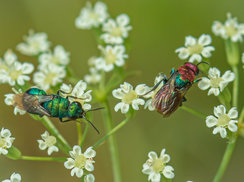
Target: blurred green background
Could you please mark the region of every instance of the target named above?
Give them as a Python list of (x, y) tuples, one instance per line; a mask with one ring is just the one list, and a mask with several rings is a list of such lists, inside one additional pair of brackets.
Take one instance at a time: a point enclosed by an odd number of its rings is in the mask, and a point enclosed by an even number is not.
[[(230, 68), (226, 62), (224, 46), (222, 39), (218, 37), (214, 37), (211, 31), (211, 26), (214, 20), (226, 21), (226, 12), (231, 12), (233, 16), (237, 16), (240, 22), (244, 22), (244, 16), (243, 12), (244, 0), (207, 0), (203, 1), (189, 0), (105, 0), (110, 14), (113, 18), (122, 13), (126, 13), (130, 16), (133, 29), (130, 34), (131, 44), (131, 49), (127, 63), (127, 71), (138, 70), (141, 74), (126, 80), (134, 85), (141, 83), (151, 85), (154, 78), (161, 71), (168, 75), (172, 67), (178, 67), (183, 63), (174, 52), (176, 48), (183, 46), (185, 36), (190, 35), (198, 37), (203, 33), (211, 34), (213, 38), (213, 45), (216, 49), (213, 54), (211, 66), (217, 66), (223, 72)], [(211, 181), (220, 163), (227, 141), (213, 135), (212, 130), (206, 127), (205, 121), (179, 109), (171, 117), (164, 119), (160, 114), (142, 109), (137, 113), (136, 117), (116, 134), (118, 141), (123, 181), (130, 182), (147, 182), (147, 176), (141, 173), (142, 165), (147, 159), (148, 152), (152, 150), (159, 153), (163, 147), (171, 157), (170, 164), (174, 167), (176, 175), (174, 181), (179, 182), (190, 180), (197, 182)], [(46, 32), (53, 45), (62, 44), (71, 54), (71, 66), (81, 79), (88, 71), (87, 61), (90, 56), (98, 55), (96, 40), (92, 31), (79, 30), (75, 28), (74, 21), (81, 9), (85, 5), (85, 1), (76, 0), (0, 0), (0, 57), (8, 49), (14, 49), (31, 28), (38, 32)], [(16, 139), (14, 145), (20, 149), (24, 155), (46, 156), (46, 151), (40, 151), (36, 141), (45, 129), (39, 122), (32, 119), (27, 115), (23, 116), (14, 116), (12, 107), (6, 106), (4, 102), (4, 94), (12, 92), (8, 85), (0, 85), (0, 127), (9, 128)], [(62, 163), (48, 162), (14, 161), (0, 155), (0, 180), (7, 179), (14, 172), (20, 173), (24, 182), (62, 181), (80, 181), (75, 177), (70, 177), (70, 170), (65, 169)], [(213, 96), (207, 96), (207, 91), (200, 91), (196, 85), (187, 93), (188, 101), (184, 104), (210, 116), (213, 112), (213, 107), (218, 104), (217, 98)], [(235, 151), (222, 181), (227, 182), (232, 181), (236, 182), (243, 181), (244, 157), (244, 141), (241, 137), (237, 143)], [(111, 164), (108, 150), (106, 144), (97, 149), (97, 153), (94, 173), (97, 182), (112, 182)], [(76, 144), (76, 123), (60, 123), (57, 119), (53, 119), (54, 123), (72, 145)], [(101, 131), (102, 135), (97, 135), (95, 131), (90, 130), (85, 148), (91, 145), (104, 134), (104, 127), (98, 112), (94, 120), (97, 126)], [(20, 62), (31, 62), (37, 65), (37, 60), (18, 54)], [(121, 121), (124, 116), (120, 113), (114, 113), (115, 124)], [(243, 106), (243, 83), (241, 83), (239, 104)], [(111, 97), (112, 107), (118, 101)], [(243, 81), (243, 69), (240, 68), (240, 77)], [(61, 153), (54, 156), (61, 156)]]

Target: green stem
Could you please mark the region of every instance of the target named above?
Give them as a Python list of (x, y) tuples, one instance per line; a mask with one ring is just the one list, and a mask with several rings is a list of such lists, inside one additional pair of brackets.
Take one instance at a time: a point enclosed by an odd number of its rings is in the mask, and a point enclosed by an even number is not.
[(130, 116), (126, 118), (126, 119), (121, 122), (109, 132), (103, 137), (93, 145), (93, 148), (95, 148), (99, 147), (101, 143), (102, 143), (110, 136), (116, 132), (121, 128), (131, 119), (131, 114)]
[(65, 162), (67, 159), (64, 157), (43, 157), (29, 156), (22, 156), (18, 159), (26, 160), (37, 161), (52, 161)]
[(181, 110), (182, 109), (190, 113), (203, 119), (206, 119), (206, 116), (203, 114), (197, 111), (195, 111), (195, 110), (185, 106), (181, 106)]
[(39, 116), (33, 115), (31, 115), (34, 119), (39, 120), (40, 120), (43, 125), (47, 128), (49, 132), (57, 138), (58, 142), (62, 144), (63, 147), (61, 148), (60, 149), (65, 152), (68, 153), (71, 149), (70, 145), (68, 143), (64, 138), (59, 132), (55, 126), (47, 116), (43, 116), (42, 118), (39, 118)]
[[(123, 181), (121, 179), (120, 167), (118, 151), (116, 139), (114, 135), (110, 135), (108, 138), (109, 144), (109, 148), (111, 155), (112, 165), (114, 182), (119, 182)], [(105, 106), (105, 108), (103, 112), (103, 116), (105, 123), (107, 133), (109, 133), (112, 129), (112, 119), (111, 115), (110, 108), (107, 98), (106, 98), (104, 102)]]
[(78, 145), (81, 145), (82, 139), (82, 132), (81, 123), (77, 122), (76, 123), (77, 130), (78, 140)]
[(233, 66), (232, 68), (234, 73), (235, 73), (235, 79), (233, 85), (233, 97), (232, 95), (233, 99), (233, 106), (238, 107), (238, 87), (239, 89), (238, 83), (239, 85), (239, 79), (238, 68), (237, 66)]
[(221, 162), (217, 172), (213, 180), (213, 182), (219, 182), (224, 174), (225, 171), (232, 155), (234, 149), (238, 136), (235, 132), (230, 139), (229, 142), (227, 146)]
[(88, 132), (89, 126), (88, 122), (87, 124), (86, 122), (85, 129), (84, 130), (82, 139), (80, 144), (81, 148), (83, 146)]

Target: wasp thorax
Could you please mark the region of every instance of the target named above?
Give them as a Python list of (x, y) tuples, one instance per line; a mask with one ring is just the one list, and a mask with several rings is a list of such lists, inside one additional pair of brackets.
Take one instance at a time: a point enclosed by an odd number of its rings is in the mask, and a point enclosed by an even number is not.
[(136, 92), (134, 90), (130, 90), (129, 92), (125, 94), (122, 98), (122, 102), (126, 103), (127, 104), (131, 104), (133, 100), (137, 98), (138, 97)]
[(111, 32), (109, 33), (112, 35), (116, 37), (118, 37), (122, 36), (122, 32), (121, 28), (117, 26), (118, 27), (113, 28)]
[(115, 63), (117, 58), (116, 54), (113, 53), (111, 49), (106, 53), (105, 58), (105, 60), (107, 64), (114, 64)]
[(219, 116), (217, 126), (227, 127), (229, 123), (230, 119), (231, 120), (229, 116), (226, 114), (222, 114), (224, 115)]
[(195, 44), (195, 45), (188, 47), (188, 50), (191, 55), (196, 54), (200, 54), (204, 48), (203, 46), (199, 44)]

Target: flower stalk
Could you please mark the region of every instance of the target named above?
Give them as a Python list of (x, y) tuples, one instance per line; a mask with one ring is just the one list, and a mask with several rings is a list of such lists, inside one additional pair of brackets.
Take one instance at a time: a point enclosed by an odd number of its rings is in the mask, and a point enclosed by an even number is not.
[(64, 157), (44, 157), (30, 156), (22, 156), (18, 159), (26, 160), (37, 161), (50, 161), (65, 162), (66, 160), (66, 158)]

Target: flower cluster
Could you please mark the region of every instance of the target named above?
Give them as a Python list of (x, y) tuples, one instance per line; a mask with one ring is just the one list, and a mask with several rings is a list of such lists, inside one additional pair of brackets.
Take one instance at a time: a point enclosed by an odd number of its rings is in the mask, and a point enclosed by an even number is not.
[(225, 72), (223, 76), (220, 76), (220, 70), (214, 67), (209, 69), (208, 76), (210, 78), (202, 77), (202, 78), (198, 85), (201, 90), (207, 90), (209, 87), (208, 95), (215, 94), (213, 95), (218, 96), (224, 89), (228, 84), (228, 83), (233, 81), (235, 78), (235, 74), (229, 70)]
[(81, 103), (82, 106), (84, 110), (88, 110), (91, 109), (91, 105), (86, 102), (90, 102), (92, 100), (91, 91), (91, 90), (86, 91), (87, 87), (87, 83), (85, 81), (81, 80), (75, 85), (75, 86), (73, 89), (71, 85), (68, 85), (64, 83), (61, 85), (60, 90), (62, 91), (61, 95), (62, 93), (65, 97), (68, 96), (72, 96), (68, 99), (72, 102), (76, 101)]
[(243, 23), (239, 24), (236, 17), (234, 18), (232, 17), (230, 13), (227, 14), (227, 19), (223, 25), (220, 21), (215, 21), (212, 26), (212, 30), (215, 35), (218, 36), (222, 37), (224, 39), (231, 39), (231, 41), (236, 42), (242, 42), (244, 33), (244, 25)]
[(41, 135), (42, 139), (43, 140), (37, 140), (37, 141), (39, 144), (39, 148), (42, 150), (44, 150), (48, 148), (48, 155), (50, 155), (54, 152), (58, 152), (59, 150), (57, 146), (55, 146), (55, 145), (57, 141), (55, 137), (54, 136), (50, 136), (48, 132), (46, 131)]
[(50, 46), (50, 42), (46, 39), (48, 38), (47, 34), (42, 32), (40, 33), (34, 33), (33, 29), (32, 31), (31, 29), (28, 36), (24, 36), (24, 40), (25, 42), (18, 44), (16, 48), (18, 51), (25, 55), (31, 56), (35, 56), (43, 52), (44, 52), (48, 51)]
[(162, 175), (166, 178), (170, 179), (174, 178), (174, 170), (172, 166), (166, 164), (170, 161), (170, 156), (164, 152), (167, 150), (163, 149), (162, 150), (160, 156), (158, 157), (157, 153), (152, 151), (148, 153), (148, 155), (149, 159), (143, 164), (143, 168), (142, 172), (145, 174), (149, 175), (148, 177), (148, 181), (156, 182), (160, 182), (161, 176)]
[(125, 82), (119, 86), (121, 87), (112, 91), (113, 96), (118, 99), (122, 99), (120, 100), (122, 101), (115, 105), (115, 109), (116, 113), (119, 109), (124, 114), (128, 112), (131, 105), (134, 110), (139, 110), (139, 105), (144, 105), (145, 103), (145, 102), (142, 98), (138, 98), (141, 96), (145, 94), (147, 90), (147, 88), (145, 84), (140, 84), (136, 86), (135, 90), (134, 90), (132, 85), (126, 82)]
[(2, 127), (0, 134), (0, 154), (6, 155), (7, 153), (8, 155), (8, 149), (11, 147), (13, 142), (15, 138), (13, 137), (11, 137), (11, 133), (10, 130), (3, 128)]
[(25, 81), (29, 81), (30, 79), (29, 74), (33, 73), (34, 67), (32, 64), (28, 63), (22, 63), (17, 60), (17, 56), (10, 50), (8, 50), (4, 55), (3, 59), (0, 58), (0, 83), (7, 83), (12, 86), (13, 86), (16, 84), (23, 86), (25, 83)]
[(18, 173), (13, 173), (10, 177), (10, 179), (3, 180), (2, 182), (21, 182), (21, 175)]
[[(90, 67), (90, 74), (85, 75), (84, 80), (86, 80), (88, 84), (94, 85), (100, 82), (102, 78), (101, 74), (105, 71), (105, 72), (109, 72), (113, 70), (117, 67), (121, 67), (125, 65), (125, 61), (128, 57), (125, 46), (123, 45), (124, 41), (128, 36), (128, 32), (133, 28), (129, 24), (130, 20), (128, 15), (124, 14), (119, 15), (115, 20), (109, 17), (107, 10), (107, 6), (101, 2), (96, 2), (93, 7), (89, 1), (84, 8), (81, 9), (80, 14), (76, 19), (75, 22), (76, 27), (80, 29), (84, 29), (99, 28), (101, 33), (98, 35), (102, 41), (98, 47), (101, 52), (101, 56), (93, 57), (87, 61)], [(92, 61), (92, 64), (89, 63)]]
[(206, 123), (207, 127), (212, 127), (216, 126), (213, 131), (213, 135), (214, 134), (220, 133), (220, 135), (222, 138), (226, 138), (227, 136), (227, 128), (232, 132), (236, 132), (238, 129), (238, 125), (237, 127), (238, 120), (236, 120), (238, 116), (238, 112), (236, 108), (234, 107), (229, 110), (228, 114), (226, 114), (226, 110), (225, 106), (221, 105), (214, 107), (214, 115), (216, 116), (211, 115), (206, 118)]
[(185, 47), (181, 47), (175, 50), (176, 53), (179, 53), (179, 55), (178, 55), (180, 59), (184, 60), (189, 58), (189, 62), (195, 63), (193, 62), (198, 62), (202, 61), (202, 58), (207, 58), (211, 57), (211, 52), (215, 50), (216, 49), (212, 46), (209, 46), (209, 43), (210, 45), (212, 41), (210, 35), (202, 34), (199, 38), (199, 39), (194, 38), (196, 37), (191, 36), (187, 36), (185, 39)]
[[(72, 176), (76, 175), (79, 179), (80, 178), (85, 174), (84, 170), (87, 172), (92, 172), (94, 169), (93, 163), (95, 163), (96, 162), (92, 159), (96, 156), (96, 152), (90, 146), (83, 154), (80, 146), (76, 145), (75, 145), (70, 153), (71, 158), (67, 158), (67, 160), (64, 164), (65, 168), (69, 169), (73, 169), (71, 171), (71, 176)], [(88, 174), (85, 178), (87, 182), (91, 182), (95, 180), (95, 178), (92, 174)]]

